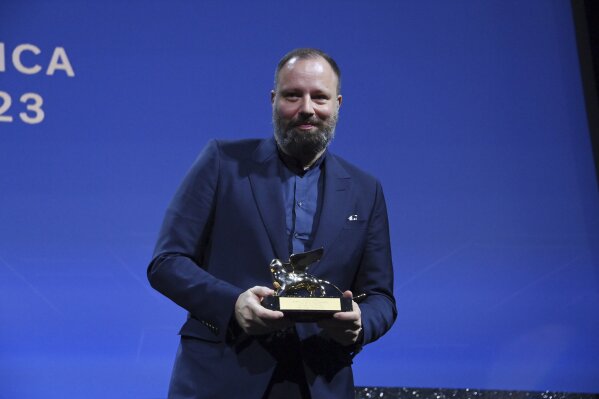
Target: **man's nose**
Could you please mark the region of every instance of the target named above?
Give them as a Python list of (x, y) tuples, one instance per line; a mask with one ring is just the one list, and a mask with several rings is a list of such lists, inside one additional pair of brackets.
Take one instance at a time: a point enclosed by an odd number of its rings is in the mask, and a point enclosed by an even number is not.
[(304, 96), (302, 100), (300, 111), (300, 113), (307, 115), (312, 115), (314, 114), (314, 110), (312, 101), (310, 96)]

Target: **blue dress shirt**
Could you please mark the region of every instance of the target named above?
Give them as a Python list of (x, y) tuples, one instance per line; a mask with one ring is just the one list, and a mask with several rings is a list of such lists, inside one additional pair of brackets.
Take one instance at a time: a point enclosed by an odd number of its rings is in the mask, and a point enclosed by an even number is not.
[(279, 151), (280, 164), (279, 171), (281, 179), (286, 217), (286, 231), (288, 238), (290, 254), (304, 252), (312, 249), (312, 242), (317, 228), (322, 203), (323, 183), (324, 173), (322, 173), (325, 163), (326, 151), (310, 168), (305, 169), (297, 163), (294, 159)]

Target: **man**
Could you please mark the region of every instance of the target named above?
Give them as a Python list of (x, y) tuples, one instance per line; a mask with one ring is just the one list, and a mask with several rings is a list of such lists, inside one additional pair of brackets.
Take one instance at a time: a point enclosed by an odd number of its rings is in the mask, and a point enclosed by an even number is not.
[[(211, 141), (197, 159), (168, 208), (148, 274), (152, 286), (188, 311), (188, 318), (180, 332), (181, 338), (169, 390), (169, 398), (353, 398), (352, 358), (362, 346), (376, 340), (390, 328), (396, 317), (395, 302), (392, 291), (393, 279), (386, 207), (379, 181), (326, 150), (333, 137), (341, 103), (339, 67), (330, 56), (316, 49), (297, 49), (287, 54), (278, 64), (271, 99), (273, 110), (274, 140)], [(319, 263), (311, 267), (310, 273), (346, 290), (344, 296), (363, 295), (359, 306), (354, 300), (352, 311), (335, 313), (331, 318), (317, 323), (293, 323), (280, 312), (261, 307), (262, 298), (273, 294), (269, 263), (274, 257), (286, 261), (290, 254), (323, 247), (325, 252)]]

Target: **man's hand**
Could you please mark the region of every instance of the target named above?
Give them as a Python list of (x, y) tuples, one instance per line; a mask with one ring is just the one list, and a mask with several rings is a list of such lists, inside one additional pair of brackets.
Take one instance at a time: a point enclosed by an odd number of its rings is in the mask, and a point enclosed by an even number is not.
[(235, 305), (235, 317), (237, 322), (244, 332), (250, 335), (256, 335), (265, 334), (286, 328), (292, 324), (289, 320), (284, 319), (284, 314), (279, 311), (274, 311), (264, 308), (261, 304), (262, 297), (273, 295), (274, 291), (266, 287), (260, 286), (255, 286), (242, 293), (238, 298)]
[[(361, 324), (361, 312), (358, 304), (354, 301), (352, 301), (352, 311), (348, 312), (336, 312), (331, 319), (325, 319), (318, 322), (318, 324), (327, 334), (330, 338), (342, 345), (347, 346), (356, 343), (362, 329)], [(342, 296), (348, 298), (353, 298), (353, 295), (351, 291), (345, 291)]]

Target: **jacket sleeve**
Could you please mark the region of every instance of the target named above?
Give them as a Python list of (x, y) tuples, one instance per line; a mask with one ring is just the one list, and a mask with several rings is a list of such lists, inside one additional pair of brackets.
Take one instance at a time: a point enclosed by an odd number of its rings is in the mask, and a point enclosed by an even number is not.
[(218, 187), (219, 173), (219, 149), (216, 141), (211, 141), (201, 153), (178, 189), (167, 209), (155, 249), (153, 259), (148, 267), (147, 273), (151, 286), (188, 311), (192, 317), (204, 324), (215, 336), (216, 340), (223, 340), (230, 320), (233, 314), (235, 302), (243, 290), (213, 276), (203, 267), (207, 253), (207, 248), (209, 243)]
[(356, 293), (366, 293), (366, 298), (359, 304), (362, 315), (363, 338), (361, 344), (364, 345), (374, 341), (381, 337), (384, 333), (390, 329), (396, 318), (397, 314), (395, 299), (393, 295), (393, 270), (390, 243), (388, 219), (385, 201), (381, 185), (377, 180), (376, 191), (376, 196), (372, 213), (367, 229), (367, 238), (359, 269), (354, 282), (353, 286)]

